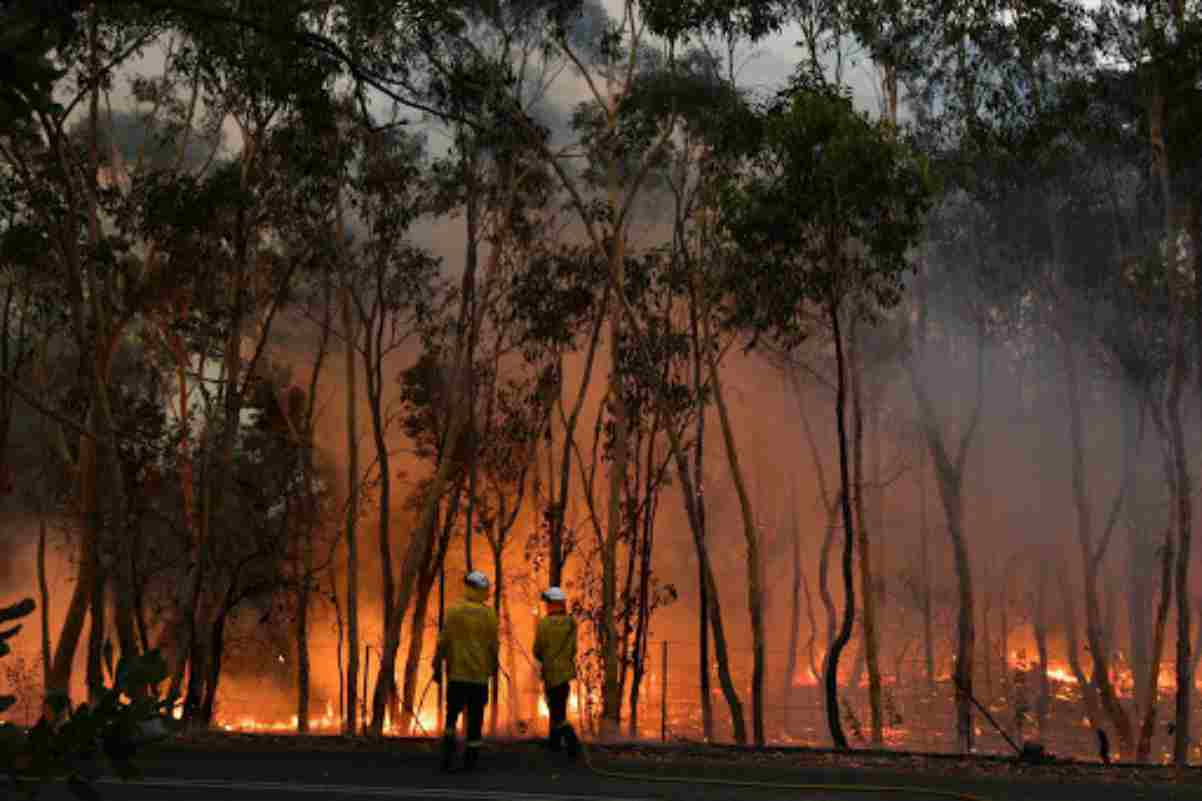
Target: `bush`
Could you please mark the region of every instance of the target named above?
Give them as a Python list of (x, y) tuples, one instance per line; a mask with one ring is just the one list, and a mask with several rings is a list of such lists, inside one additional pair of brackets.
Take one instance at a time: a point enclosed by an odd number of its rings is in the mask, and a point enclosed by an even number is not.
[[(166, 717), (172, 700), (161, 701), (153, 690), (167, 675), (166, 664), (157, 650), (131, 659), (123, 657), (118, 664), (111, 687), (106, 687), (95, 705), (81, 704), (72, 710), (68, 697), (61, 694), (49, 694), (45, 702), (50, 714), (43, 713), (33, 727), (28, 729), (0, 721), (0, 768), (27, 799), (36, 799), (43, 784), (65, 777), (72, 793), (83, 801), (100, 798), (85, 772), (101, 754), (123, 780), (140, 776), (133, 759), (139, 747), (167, 736), (170, 730)], [(26, 599), (17, 604), (0, 609), (0, 625), (26, 617), (35, 609), (32, 599)], [(0, 632), (0, 659), (12, 652), (7, 642), (21, 630), (21, 623)], [(0, 714), (14, 707), (19, 700), (13, 695), (0, 695)]]

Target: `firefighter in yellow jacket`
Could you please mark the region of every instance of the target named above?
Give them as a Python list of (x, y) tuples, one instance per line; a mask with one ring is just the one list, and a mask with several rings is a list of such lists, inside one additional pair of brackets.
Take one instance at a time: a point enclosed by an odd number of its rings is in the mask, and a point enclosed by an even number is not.
[(552, 586), (542, 594), (547, 614), (538, 621), (533, 651), (534, 658), (540, 663), (549, 714), (549, 748), (558, 752), (565, 741), (570, 759), (575, 760), (579, 752), (579, 742), (575, 732), (567, 718), (567, 708), (572, 679), (576, 678), (577, 626), (575, 619), (566, 611), (566, 596), (561, 588)]
[(466, 739), (464, 755), (464, 768), (469, 771), (475, 768), (483, 742), (482, 731), (485, 708), (488, 702), (490, 680), (497, 670), (499, 653), (498, 622), (493, 609), (487, 605), (489, 581), (483, 573), (474, 570), (465, 577), (465, 598), (448, 610), (439, 637), (434, 659), (435, 681), (441, 681), (441, 671), (445, 662), (447, 682), (445, 727), (442, 748), (442, 770), (452, 770), (456, 748), (455, 733), (460, 714), (466, 711)]

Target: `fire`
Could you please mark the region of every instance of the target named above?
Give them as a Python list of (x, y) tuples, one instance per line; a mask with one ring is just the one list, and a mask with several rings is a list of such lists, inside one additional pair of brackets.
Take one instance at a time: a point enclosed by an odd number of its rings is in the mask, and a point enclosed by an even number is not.
[(1062, 667), (1055, 667), (1049, 666), (1047, 673), (1048, 677), (1055, 681), (1071, 684), (1078, 684), (1077, 676)]

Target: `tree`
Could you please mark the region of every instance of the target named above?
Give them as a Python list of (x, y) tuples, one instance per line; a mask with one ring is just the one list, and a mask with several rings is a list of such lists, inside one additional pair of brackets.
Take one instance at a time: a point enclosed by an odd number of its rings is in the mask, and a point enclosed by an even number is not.
[(836, 422), (839, 435), (841, 498), (845, 539), (843, 557), (845, 612), (841, 629), (828, 652), (825, 671), (828, 721), (836, 747), (846, 748), (837, 701), (837, 669), (840, 652), (850, 636), (855, 600), (852, 572), (854, 539), (848, 440), (845, 409), (847, 387), (844, 330), (848, 322), (900, 301), (900, 278), (908, 268), (906, 253), (918, 236), (920, 219), (928, 203), (928, 182), (921, 163), (879, 125), (854, 112), (841, 90), (801, 76), (764, 118), (763, 143), (751, 156), (753, 172), (745, 181), (733, 180), (723, 190), (723, 222), (742, 254), (757, 254), (731, 261), (737, 266), (725, 275), (731, 299), (728, 312), (729, 325), (794, 344), (820, 325), (832, 336), (836, 359)]

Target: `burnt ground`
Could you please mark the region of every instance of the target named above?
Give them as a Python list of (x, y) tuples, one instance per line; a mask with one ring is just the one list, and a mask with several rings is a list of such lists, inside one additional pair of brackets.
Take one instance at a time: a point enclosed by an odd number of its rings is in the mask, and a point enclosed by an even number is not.
[[(413, 739), (356, 740), (338, 737), (213, 734), (195, 736), (149, 749), (141, 758), (148, 783), (130, 786), (104, 781), (99, 786), (104, 801), (270, 801), (451, 798), (503, 801), (701, 799), (733, 799), (737, 801), (891, 798), (900, 801), (931, 801), (942, 796), (924, 792), (922, 788), (970, 794), (986, 801), (1127, 801), (1131, 799), (1202, 799), (1202, 767), (1181, 772), (1158, 766), (1112, 766), (1067, 762), (1033, 767), (998, 758), (856, 752), (841, 754), (819, 749), (744, 749), (696, 744), (596, 746), (591, 751), (594, 767), (627, 775), (616, 777), (595, 774), (583, 765), (572, 766), (533, 741), (494, 742), (489, 745), (477, 774), (439, 775), (434, 741)], [(787, 788), (780, 784), (833, 784), (889, 786), (896, 790), (852, 792)], [(703, 784), (708, 779), (765, 783), (755, 788)], [(61, 787), (44, 796), (49, 801), (67, 799)], [(671, 777), (681, 782), (651, 781)]]

